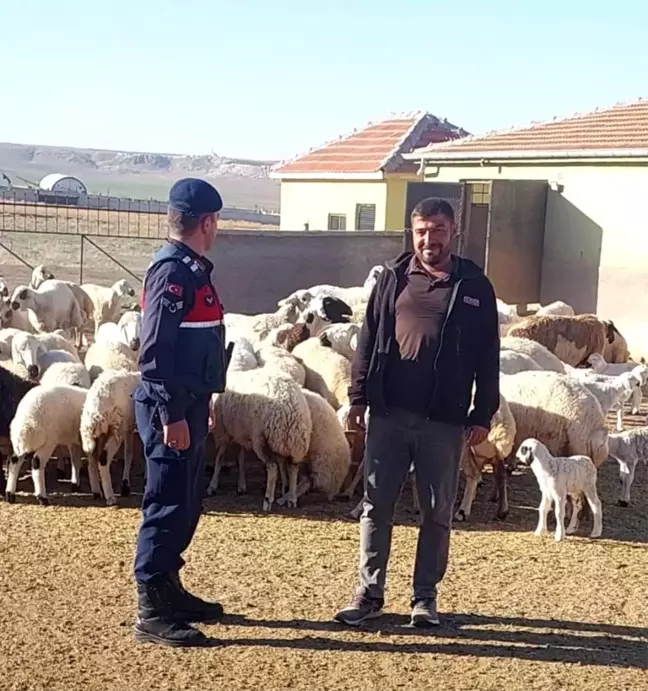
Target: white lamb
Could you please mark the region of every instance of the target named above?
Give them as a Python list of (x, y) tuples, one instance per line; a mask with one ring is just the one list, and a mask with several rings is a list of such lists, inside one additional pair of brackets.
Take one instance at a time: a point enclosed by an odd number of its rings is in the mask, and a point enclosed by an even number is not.
[(501, 339), (500, 346), (501, 350), (511, 350), (529, 356), (544, 370), (565, 373), (565, 367), (563, 362), (543, 345), (535, 341), (525, 338), (507, 336)]
[(117, 322), (120, 314), (123, 298), (136, 296), (133, 288), (127, 280), (123, 279), (108, 287), (87, 283), (80, 286), (83, 291), (88, 295), (93, 304), (93, 319), (95, 326), (95, 334), (103, 322)]
[(496, 299), (499, 325), (500, 336), (502, 337), (506, 336), (509, 328), (514, 324), (522, 320), (518, 314), (515, 306), (507, 304), (498, 298)]
[[(124, 444), (124, 465), (122, 478), (121, 495), (127, 497), (130, 493), (130, 474), (133, 458), (134, 432), (135, 428), (133, 403), (131, 396), (140, 379), (139, 372), (109, 371), (103, 373), (94, 381), (88, 393), (80, 418), (80, 434), (83, 450), (88, 456), (89, 468), (98, 469), (106, 504), (111, 506), (116, 504), (110, 473), (110, 466), (122, 443)], [(94, 498), (99, 498), (99, 494), (93, 489)]]
[(353, 323), (341, 323), (331, 325), (325, 328), (319, 335), (319, 339), (321, 344), (327, 347), (331, 347), (334, 351), (352, 361), (354, 357), (360, 330), (360, 325)]
[(537, 310), (536, 315), (554, 315), (571, 316), (575, 315), (574, 307), (562, 301), (555, 301), (546, 305), (542, 306)]
[[(517, 459), (530, 466), (538, 482), (543, 497), (539, 508), (539, 520), (535, 533), (537, 537), (547, 531), (547, 517), (553, 501), (556, 520), (555, 541), (561, 541), (566, 534), (573, 534), (578, 528), (578, 515), (582, 506), (582, 494), (586, 498), (593, 515), (593, 527), (590, 538), (598, 538), (602, 532), (602, 508), (597, 491), (597, 468), (589, 457), (582, 455), (577, 455), (566, 457), (553, 457), (545, 445), (532, 437), (522, 443), (517, 453)], [(572, 515), (569, 525), (565, 531), (565, 511), (567, 496), (572, 498), (573, 508)]]
[[(16, 485), (20, 468), (25, 460), (31, 463), (35, 496), (40, 504), (47, 505), (48, 501), (45, 483), (45, 467), (56, 447), (60, 445), (70, 447), (72, 454), (71, 460), (74, 471), (74, 476), (79, 477), (81, 458), (81, 443), (79, 432), (81, 414), (88, 391), (75, 386), (60, 386), (51, 387), (37, 386), (30, 390), (20, 401), (14, 418), (10, 426), (10, 435), (12, 446), (17, 457), (10, 459), (7, 483), (7, 500), (11, 503), (15, 502)], [(90, 482), (94, 492), (98, 487), (98, 476), (89, 470)]]
[(122, 343), (94, 343), (88, 350), (85, 357), (85, 365), (89, 372), (92, 382), (104, 371), (129, 371), (133, 372), (138, 369), (136, 353)]
[(289, 323), (294, 324), (297, 320), (299, 313), (298, 308), (290, 304), (282, 305), (276, 312), (250, 315), (235, 313), (226, 313), (224, 319), (226, 328), (229, 334), (233, 332), (239, 336), (246, 337), (255, 343), (264, 339), (275, 329)]
[(0, 329), (0, 358), (6, 358), (11, 357), (12, 352), (11, 347), (13, 339), (16, 334), (21, 333), (21, 329), (8, 327)]
[(348, 359), (331, 349), (322, 345), (318, 338), (310, 338), (294, 347), (292, 354), (302, 363), (306, 372), (305, 387), (323, 396), (337, 411), (348, 399), (348, 388), (351, 380), (350, 363)]
[[(309, 449), (312, 430), (312, 421), (309, 407), (300, 387), (292, 378), (282, 374), (278, 375), (270, 374), (262, 369), (233, 373), (229, 376), (226, 391), (213, 396), (214, 426), (212, 433), (216, 447), (216, 454), (214, 472), (207, 492), (212, 495), (217, 488), (222, 457), (228, 443), (234, 442), (240, 447), (239, 472), (243, 471), (242, 455), (245, 450), (252, 450), (265, 465), (267, 477), (263, 506), (264, 511), (270, 511), (275, 498), (277, 477), (280, 467), (288, 466), (288, 507), (297, 506), (297, 479), (299, 464), (303, 462)], [(244, 491), (244, 483), (239, 475), (239, 489)]]
[(638, 415), (643, 395), (643, 391), (648, 383), (648, 366), (631, 361), (620, 363), (608, 363), (601, 354), (596, 353), (589, 356), (588, 361), (595, 373), (611, 376), (617, 376), (625, 372), (635, 371), (641, 377), (642, 383), (641, 389), (635, 389), (630, 400), (631, 406), (631, 414)]
[(51, 386), (62, 385), (77, 386), (85, 389), (89, 389), (91, 384), (89, 373), (83, 364), (78, 362), (55, 362), (50, 365), (45, 370), (40, 379), (41, 386)]
[[(312, 422), (312, 432), (306, 461), (303, 465), (307, 475), (299, 483), (297, 489), (297, 498), (314, 488), (324, 493), (331, 502), (339, 492), (349, 470), (351, 459), (351, 454), (348, 443), (335, 411), (319, 394), (303, 389), (303, 393), (309, 406)], [(280, 506), (287, 502), (289, 498), (288, 493), (276, 501)]]
[(511, 375), (523, 371), (542, 370), (542, 367), (533, 359), (528, 355), (512, 350), (500, 350), (500, 373)]
[(11, 308), (16, 311), (22, 309), (31, 311), (29, 318), (39, 331), (53, 332), (57, 329), (77, 329), (81, 327), (84, 321), (81, 309), (71, 289), (64, 282), (53, 279), (42, 282), (37, 291), (27, 286), (18, 286), (14, 291), (11, 301)]
[(300, 387), (304, 386), (306, 379), (306, 372), (304, 366), (296, 359), (294, 355), (287, 351), (283, 348), (275, 346), (263, 346), (255, 350), (256, 359), (258, 366), (271, 373), (281, 372), (291, 377)]
[(648, 464), (648, 427), (643, 426), (619, 433), (609, 435), (608, 440), (610, 456), (618, 462), (621, 482), (621, 495), (618, 501), (619, 506), (628, 507), (630, 500), (630, 489), (634, 479), (637, 465), (640, 460)]
[(105, 322), (96, 330), (95, 343), (121, 343), (133, 351), (139, 351), (141, 335), (141, 326), (142, 316), (140, 312), (132, 310), (127, 310), (120, 318), (118, 323), (112, 322)]
[(576, 377), (584, 387), (588, 389), (597, 399), (604, 414), (613, 410), (617, 410), (617, 417), (616, 428), (618, 432), (623, 430), (624, 405), (631, 397), (636, 389), (640, 391), (641, 379), (639, 373), (633, 371), (623, 373), (617, 376), (600, 375), (589, 373), (585, 370), (581, 370)]

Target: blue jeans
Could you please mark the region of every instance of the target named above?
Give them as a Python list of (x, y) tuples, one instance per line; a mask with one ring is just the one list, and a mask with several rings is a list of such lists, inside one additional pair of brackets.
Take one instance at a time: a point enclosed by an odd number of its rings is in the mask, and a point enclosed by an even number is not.
[(204, 474), (204, 450), (208, 427), (209, 397), (196, 398), (190, 405), (185, 416), (190, 432), (190, 447), (185, 451), (174, 450), (164, 445), (162, 429), (156, 403), (143, 395), (139, 388), (134, 395), (135, 417), (137, 426), (143, 445), (147, 471), (146, 484), (142, 504), (142, 519), (139, 530), (134, 568), (135, 579), (143, 584), (158, 576), (177, 572), (185, 564), (181, 556), (191, 542), (200, 517), (205, 479)]

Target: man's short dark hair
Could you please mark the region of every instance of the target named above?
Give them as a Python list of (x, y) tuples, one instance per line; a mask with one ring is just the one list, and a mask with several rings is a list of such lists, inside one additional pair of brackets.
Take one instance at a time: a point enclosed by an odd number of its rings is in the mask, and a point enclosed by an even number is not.
[(454, 211), (451, 205), (445, 200), (434, 198), (426, 198), (418, 203), (413, 210), (411, 214), (411, 223), (417, 218), (429, 218), (433, 216), (440, 215), (444, 216), (448, 219), (453, 222), (455, 221)]
[(167, 218), (169, 229), (181, 235), (189, 235), (197, 229), (206, 214), (202, 214), (199, 216), (195, 216), (183, 213), (175, 209), (170, 208), (168, 209)]

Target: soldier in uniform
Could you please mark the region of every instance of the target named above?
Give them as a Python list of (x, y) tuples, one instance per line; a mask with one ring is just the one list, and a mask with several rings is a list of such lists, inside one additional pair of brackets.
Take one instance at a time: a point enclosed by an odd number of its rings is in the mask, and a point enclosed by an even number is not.
[(184, 563), (181, 555), (191, 543), (200, 515), (204, 484), (204, 446), (211, 420), (211, 393), (224, 391), (227, 365), (222, 305), (211, 281), (212, 263), (204, 256), (213, 245), (222, 201), (218, 191), (205, 180), (186, 178), (176, 182), (170, 190), (168, 215), (169, 235), (167, 243), (157, 252), (145, 275), (142, 299), (143, 314), (140, 358), (141, 382), (133, 394), (136, 424), (143, 443), (147, 474), (134, 568), (138, 594), (138, 610), (135, 632), (135, 640), (177, 646), (207, 645), (208, 639), (191, 622), (212, 623), (222, 618), (223, 608), (219, 603), (205, 601), (188, 592), (180, 581), (179, 572)]

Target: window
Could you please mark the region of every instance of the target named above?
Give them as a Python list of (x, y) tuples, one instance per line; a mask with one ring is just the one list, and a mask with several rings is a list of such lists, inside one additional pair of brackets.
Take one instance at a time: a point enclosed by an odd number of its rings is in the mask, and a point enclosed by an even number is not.
[(490, 183), (470, 183), (471, 191), (471, 204), (481, 204), (488, 205), (490, 202)]
[(371, 231), (375, 230), (375, 224), (376, 204), (356, 204), (356, 217), (355, 228), (358, 230), (367, 230)]
[(342, 214), (328, 214), (328, 230), (346, 230), (346, 215)]

